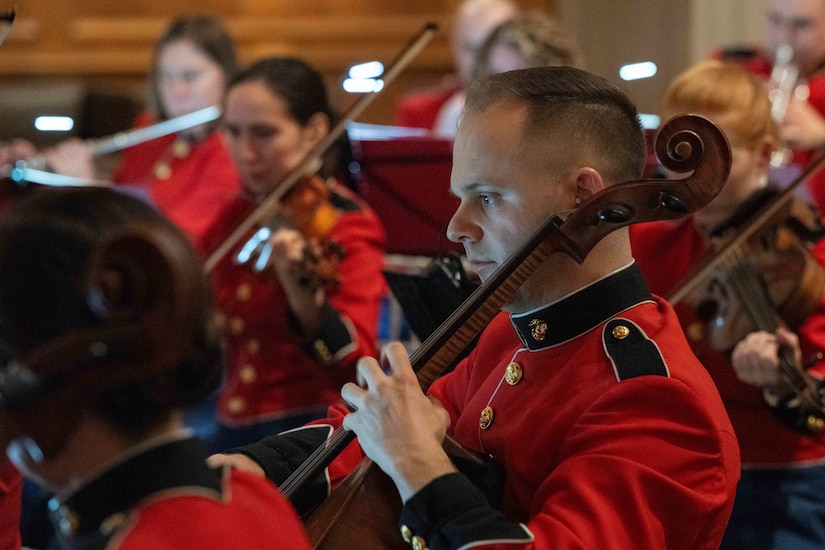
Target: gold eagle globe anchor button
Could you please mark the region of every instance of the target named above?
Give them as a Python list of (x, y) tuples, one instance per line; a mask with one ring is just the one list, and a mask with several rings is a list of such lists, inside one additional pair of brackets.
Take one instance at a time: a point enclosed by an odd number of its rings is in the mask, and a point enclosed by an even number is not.
[(479, 421), (479, 425), (482, 430), (487, 430), (492, 423), (494, 414), (493, 409), (489, 406), (487, 406), (482, 410)]
[(517, 384), (521, 381), (523, 375), (523, 371), (521, 366), (516, 362), (512, 362), (506, 367), (505, 374), (505, 380), (509, 385), (513, 386)]

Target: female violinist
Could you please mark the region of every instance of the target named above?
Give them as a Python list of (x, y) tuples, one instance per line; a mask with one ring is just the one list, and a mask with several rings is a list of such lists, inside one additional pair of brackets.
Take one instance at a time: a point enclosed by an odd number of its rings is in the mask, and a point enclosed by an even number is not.
[[(825, 348), (825, 314), (821, 287), (815, 287), (803, 301), (808, 310), (802, 318), (786, 323), (790, 329), (766, 331), (751, 327), (722, 344), (714, 332), (735, 322), (732, 316), (726, 318), (710, 309), (733, 311), (742, 265), (757, 266), (756, 277), (770, 289), (778, 285), (802, 288), (801, 282), (773, 279), (774, 271), (791, 278), (793, 272), (787, 264), (777, 270), (768, 270), (771, 251), (754, 248), (725, 263), (725, 269), (701, 282), (704, 298), (689, 297), (674, 306), (693, 349), (715, 380), (739, 440), (743, 469), (732, 516), (721, 548), (825, 548), (825, 436), (814, 431), (806, 433), (792, 426), (791, 418), (780, 419), (771, 398), (781, 382), (780, 349), (796, 369), (808, 367), (807, 374), (820, 381), (825, 370), (825, 362), (810, 360)], [(708, 206), (680, 221), (643, 224), (631, 227), (632, 250), (653, 292), (668, 295), (719, 243), (729, 238), (750, 219), (759, 214), (778, 191), (767, 182), (770, 156), (779, 142), (768, 96), (762, 84), (738, 66), (709, 60), (690, 68), (672, 83), (663, 101), (662, 114), (668, 117), (685, 112), (701, 114), (713, 120), (727, 135), (732, 149), (732, 169), (721, 193)], [(796, 217), (785, 216), (782, 227), (797, 227), (793, 234), (811, 267), (819, 273), (825, 259), (825, 249), (807, 242), (815, 238)], [(743, 297), (747, 303), (764, 302), (765, 292), (752, 292)], [(770, 226), (760, 238), (774, 237)]]
[[(357, 357), (375, 354), (380, 297), (385, 287), (381, 273), (385, 235), (377, 215), (338, 182), (325, 180), (321, 174), (309, 173), (284, 196), (282, 213), (291, 226), (273, 230), (269, 242), (273, 250), (268, 265), (255, 268), (235, 261), (240, 244), (234, 252), (221, 259), (212, 270), (218, 304), (225, 316), (228, 339), (228, 369), (218, 408), (219, 425), (215, 449), (224, 449), (253, 441), (323, 416), (328, 405), (339, 400), (340, 385), (354, 378)], [(224, 109), (227, 143), (242, 180), (243, 192), (222, 211), (206, 242), (214, 249), (284, 177), (330, 132), (332, 113), (322, 77), (311, 67), (299, 59), (275, 57), (262, 60), (242, 71), (228, 87)], [(324, 254), (327, 249), (334, 249), (333, 257)]]
[[(214, 220), (215, 213), (237, 193), (240, 182), (216, 123), (210, 123), (126, 148), (112, 177), (115, 184), (131, 186), (140, 193), (147, 193), (157, 207), (188, 234), (196, 247), (201, 247), (203, 235)], [(149, 110), (139, 116), (136, 125), (142, 127), (213, 106), (220, 106), (226, 86), (237, 68), (233, 41), (219, 21), (207, 16), (187, 16), (173, 21), (157, 43), (152, 65), (149, 95)], [(95, 178), (95, 170), (88, 144), (73, 138), (46, 152), (46, 158), (51, 169), (59, 173), (84, 178)]]

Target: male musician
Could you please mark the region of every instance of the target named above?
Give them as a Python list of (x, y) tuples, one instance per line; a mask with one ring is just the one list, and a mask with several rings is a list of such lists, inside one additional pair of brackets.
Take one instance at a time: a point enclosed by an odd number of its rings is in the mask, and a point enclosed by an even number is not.
[(432, 130), (435, 134), (451, 138), (455, 135), (457, 121), (464, 97), (464, 90), (473, 79), (473, 69), (477, 54), (485, 40), (497, 26), (518, 13), (518, 6), (511, 0), (462, 0), (456, 9), (451, 36), (451, 43), (456, 71), (455, 82), (436, 87), (416, 91), (401, 97), (398, 102), (395, 117), (395, 124), (402, 126), (419, 127)]
[[(774, 242), (776, 223), (764, 224), (755, 237), (722, 256), (717, 269), (705, 275), (675, 308), (693, 349), (716, 383), (739, 440), (743, 471), (722, 549), (812, 549), (825, 547), (825, 434), (803, 431), (818, 420), (797, 407), (796, 395), (782, 391), (778, 348), (787, 347), (796, 366), (810, 368), (809, 373), (821, 378), (825, 370), (825, 361), (808, 361), (825, 350), (825, 308), (822, 297), (825, 274), (815, 258), (825, 262), (825, 248), (819, 245), (810, 254), (805, 219), (785, 214), (784, 230), (797, 238)], [(727, 135), (732, 149), (732, 169), (723, 189), (711, 203), (690, 216), (672, 223), (660, 222), (632, 226), (630, 233), (635, 257), (653, 291), (669, 297), (681, 294), (692, 268), (713, 253), (714, 247), (738, 236), (776, 197), (777, 189), (767, 183), (770, 154), (778, 142), (777, 129), (771, 117), (771, 106), (761, 82), (738, 66), (708, 60), (690, 68), (675, 79), (663, 99), (662, 116), (668, 117), (687, 112), (702, 114), (715, 122)], [(750, 321), (744, 306), (761, 303), (779, 312), (795, 332), (762, 330)], [(743, 296), (739, 296), (736, 283), (745, 266), (753, 266), (756, 285)], [(807, 259), (805, 272), (794, 269), (792, 262), (784, 258)]]
[[(631, 256), (627, 230), (618, 230), (599, 242), (581, 265), (559, 251), (541, 263), (482, 334), (470, 356), (431, 386), (428, 397), (422, 393), (403, 347), (395, 342), (384, 350), (383, 365), (365, 357), (357, 366), (361, 385), (345, 384), (341, 394), (354, 411), (344, 416), (343, 425), (357, 434), (361, 448), (393, 479), (403, 501), (401, 534), (416, 548), (636, 548), (709, 549), (718, 547), (733, 501), (739, 466), (737, 443), (713, 382), (691, 353), (670, 306), (650, 294)], [(464, 245), (468, 259), (485, 281), (554, 212), (572, 210), (604, 187), (641, 177), (646, 148), (635, 108), (619, 90), (601, 78), (571, 67), (542, 67), (484, 77), (471, 84), (455, 143), (451, 192), (461, 201), (448, 229), (449, 238)], [(242, 450), (247, 454), (212, 457), (263, 471), (278, 484), (296, 460), (296, 441), (328, 432), (324, 426), (274, 437)], [(445, 433), (498, 462), (505, 471), (500, 503), (493, 507), (441, 448)], [(342, 464), (333, 463), (329, 471), (333, 477)]]
[(309, 548), (295, 512), (270, 484), (246, 473), (209, 469), (199, 442), (183, 428), (182, 410), (210, 392), (220, 379), (221, 346), (208, 284), (202, 266), (182, 231), (144, 202), (106, 189), (41, 190), (23, 199), (3, 213), (0, 230), (0, 446), (26, 476), (57, 493), (48, 506), (62, 548), (152, 549)]

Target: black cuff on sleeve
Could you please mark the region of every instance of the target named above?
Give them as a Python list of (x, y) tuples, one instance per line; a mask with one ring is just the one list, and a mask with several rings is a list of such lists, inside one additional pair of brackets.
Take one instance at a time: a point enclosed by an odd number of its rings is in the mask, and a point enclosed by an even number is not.
[(507, 543), (522, 544), (533, 540), (532, 534), (522, 525), (507, 521), (502, 514), (490, 506), (485, 497), (464, 475), (456, 473), (438, 477), (413, 496), (403, 507), (401, 518), (401, 531), (406, 539), (420, 538), (418, 544), (433, 550), (458, 548), (476, 541), (485, 541), (485, 543)]
[[(321, 425), (301, 428), (264, 439), (256, 443), (233, 449), (227, 452), (243, 454), (256, 461), (263, 468), (268, 479), (279, 486), (328, 438), (332, 431), (331, 426)], [(324, 500), (329, 493), (329, 486), (325, 473), (321, 473), (307, 484), (304, 489), (290, 498), (293, 505), (301, 515), (308, 513)]]
[[(321, 307), (319, 312), (321, 321), (319, 334), (313, 339), (305, 344), (306, 351), (320, 363), (324, 365), (332, 364), (339, 358), (339, 354), (344, 348), (353, 345), (354, 341), (348, 326), (344, 321), (341, 314), (326, 301)], [(290, 310), (290, 322), (300, 334), (299, 324)]]

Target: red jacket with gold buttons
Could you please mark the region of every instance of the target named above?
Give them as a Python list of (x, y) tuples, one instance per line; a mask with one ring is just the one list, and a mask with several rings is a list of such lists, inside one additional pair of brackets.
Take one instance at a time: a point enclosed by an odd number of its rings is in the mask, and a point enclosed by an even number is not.
[[(169, 135), (125, 149), (113, 177), (115, 184), (128, 186), (146, 194), (159, 209), (189, 235), (192, 243), (198, 248), (202, 248), (204, 235), (212, 224), (223, 207), (235, 197), (240, 189), (240, 179), (221, 136), (218, 132), (213, 132), (201, 141), (186, 146), (176, 145), (177, 136)], [(143, 116), (138, 119), (138, 126), (145, 126), (149, 120)]]
[[(340, 215), (328, 238), (343, 247), (344, 257), (338, 265), (340, 284), (336, 290), (327, 292), (320, 335), (310, 342), (304, 340), (292, 320), (286, 297), (280, 286), (254, 273), (248, 266), (235, 264), (234, 257), (253, 232), (239, 242), (235, 250), (216, 265), (212, 273), (218, 306), (225, 318), (227, 333), (227, 372), (225, 385), (219, 400), (218, 413), (221, 422), (229, 426), (242, 426), (299, 414), (339, 401), (342, 383), (354, 379), (355, 363), (360, 356), (375, 355), (380, 300), (386, 286), (381, 272), (384, 263), (384, 230), (375, 213), (348, 190), (336, 185), (330, 201)], [(208, 247), (213, 248), (235, 228), (254, 206), (248, 199), (238, 196), (223, 212), (207, 238)]]

